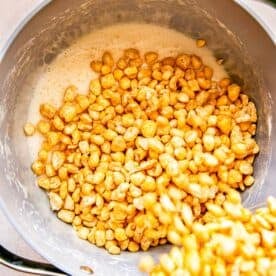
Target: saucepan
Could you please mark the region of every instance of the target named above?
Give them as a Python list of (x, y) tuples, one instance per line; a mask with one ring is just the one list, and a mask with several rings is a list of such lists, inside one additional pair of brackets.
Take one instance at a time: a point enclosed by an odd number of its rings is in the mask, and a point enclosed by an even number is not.
[[(50, 209), (46, 194), (37, 187), (34, 177), (30, 169), (31, 159), (22, 128), (27, 119), (28, 107), (32, 97), (29, 78), (34, 72), (39, 72), (42, 65), (50, 63), (57, 55), (74, 41), (85, 34), (106, 26), (118, 23), (139, 22), (150, 23), (168, 27), (184, 33), (194, 38), (204, 37), (208, 42), (208, 46), (213, 52), (216, 58), (225, 60), (225, 67), (230, 76), (243, 87), (244, 91), (252, 98), (257, 107), (259, 115), (256, 138), (260, 147), (260, 152), (255, 163), (255, 184), (242, 194), (243, 202), (246, 207), (252, 208), (263, 203), (268, 195), (276, 195), (276, 60), (275, 46), (266, 32), (252, 17), (237, 4), (228, 0), (65, 0), (45, 1), (21, 26), (9, 43), (9, 47), (4, 51), (0, 65), (0, 206), (18, 232), (33, 248), (58, 269), (51, 266), (43, 266), (14, 257), (1, 247), (1, 262), (14, 268), (45, 275), (63, 275), (62, 271), (71, 275), (85, 275), (89, 272), (98, 275), (139, 275), (137, 264), (142, 254), (125, 252), (117, 256), (111, 256), (103, 249), (98, 248), (76, 237), (71, 227), (58, 220)], [(154, 257), (168, 249), (163, 246), (149, 250)]]

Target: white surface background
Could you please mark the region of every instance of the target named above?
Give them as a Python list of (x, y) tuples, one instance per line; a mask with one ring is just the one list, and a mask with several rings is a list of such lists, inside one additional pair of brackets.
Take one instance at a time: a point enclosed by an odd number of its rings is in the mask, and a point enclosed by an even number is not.
[[(14, 32), (18, 25), (25, 17), (29, 13), (44, 0), (0, 0), (0, 52), (4, 49), (10, 36)], [(0, 244), (14, 252), (25, 257), (35, 260), (43, 261), (43, 259), (26, 244), (15, 231), (1, 212), (0, 213)], [(261, 24), (265, 25), (265, 29), (268, 30), (276, 45), (276, 9), (260, 1), (254, 0), (235, 0), (245, 7), (250, 13), (254, 15)], [(0, 266), (0, 275), (17, 276), (23, 276), (28, 274), (16, 272)], [(4, 186), (4, 183), (0, 184)]]

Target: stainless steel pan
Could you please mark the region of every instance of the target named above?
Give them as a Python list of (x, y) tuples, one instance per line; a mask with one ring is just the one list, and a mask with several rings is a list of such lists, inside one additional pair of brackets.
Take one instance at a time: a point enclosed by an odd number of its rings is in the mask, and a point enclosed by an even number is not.
[[(216, 57), (225, 59), (225, 66), (232, 77), (240, 83), (257, 104), (259, 116), (257, 137), (261, 151), (255, 163), (255, 171), (256, 183), (243, 194), (244, 205), (251, 207), (263, 202), (268, 195), (276, 195), (276, 104), (276, 57), (275, 46), (266, 33), (258, 23), (233, 1), (225, 0), (111, 0), (56, 0), (45, 6), (26, 23), (6, 51), (0, 65), (0, 206), (17, 230), (31, 246), (51, 263), (67, 273), (74, 275), (87, 274), (81, 269), (85, 266), (91, 267), (96, 275), (138, 275), (137, 263), (142, 253), (123, 253), (119, 256), (111, 256), (105, 251), (77, 238), (71, 227), (59, 221), (50, 210), (46, 196), (35, 184), (35, 179), (29, 168), (31, 161), (26, 144), (26, 139), (22, 133), (22, 125), (26, 122), (28, 105), (32, 96), (29, 87), (31, 74), (38, 71), (42, 65), (49, 62), (73, 41), (82, 35), (98, 28), (120, 22), (148, 22), (170, 27), (196, 38), (200, 36), (206, 38)], [(166, 250), (166, 247), (159, 247), (149, 252), (155, 255)], [(9, 263), (10, 255), (6, 255), (5, 263)], [(40, 269), (39, 274), (43, 273)]]

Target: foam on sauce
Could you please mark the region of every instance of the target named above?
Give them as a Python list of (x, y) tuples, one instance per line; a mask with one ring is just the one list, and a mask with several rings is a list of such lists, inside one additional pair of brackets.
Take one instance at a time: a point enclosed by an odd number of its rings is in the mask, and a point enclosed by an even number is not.
[[(129, 23), (115, 25), (95, 31), (79, 39), (67, 49), (57, 56), (53, 62), (43, 68), (43, 72), (33, 88), (33, 95), (28, 114), (28, 122), (36, 123), (40, 119), (39, 108), (39, 104), (47, 102), (57, 106), (61, 104), (65, 88), (70, 85), (74, 85), (78, 87), (80, 93), (87, 93), (90, 80), (98, 76), (90, 68), (90, 62), (95, 59), (100, 59), (102, 54), (105, 50), (109, 50), (115, 59), (119, 58), (122, 54), (124, 49), (132, 47), (138, 49), (143, 54), (147, 51), (157, 51), (160, 57), (164, 57), (172, 55), (174, 56), (180, 53), (196, 54), (202, 58), (203, 63), (214, 69), (214, 80), (218, 80), (228, 75), (222, 66), (217, 63), (215, 58), (212, 53), (207, 47), (197, 49), (195, 40), (181, 33), (171, 29), (148, 24)], [(35, 159), (41, 143), (41, 137), (36, 135), (28, 139), (29, 148), (32, 159)]]

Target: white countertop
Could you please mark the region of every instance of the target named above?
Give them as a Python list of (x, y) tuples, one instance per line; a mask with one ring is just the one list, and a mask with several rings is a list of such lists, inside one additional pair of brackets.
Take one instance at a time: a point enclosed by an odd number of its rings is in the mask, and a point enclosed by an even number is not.
[[(36, 7), (44, 1), (42, 0), (0, 0), (0, 52), (6, 44), (10, 36), (14, 32), (18, 25), (25, 17), (29, 13)], [(42, 257), (41, 257), (28, 246), (15, 231), (1, 212), (0, 213), (0, 244), (17, 254), (31, 259), (45, 262)], [(265, 29), (269, 32), (275, 44), (276, 44), (276, 9), (268, 5), (261, 1), (253, 0), (235, 0), (245, 7), (252, 15), (256, 17), (259, 22), (264, 25)], [(0, 275), (17, 276), (23, 276), (27, 274), (16, 272), (0, 266)]]

